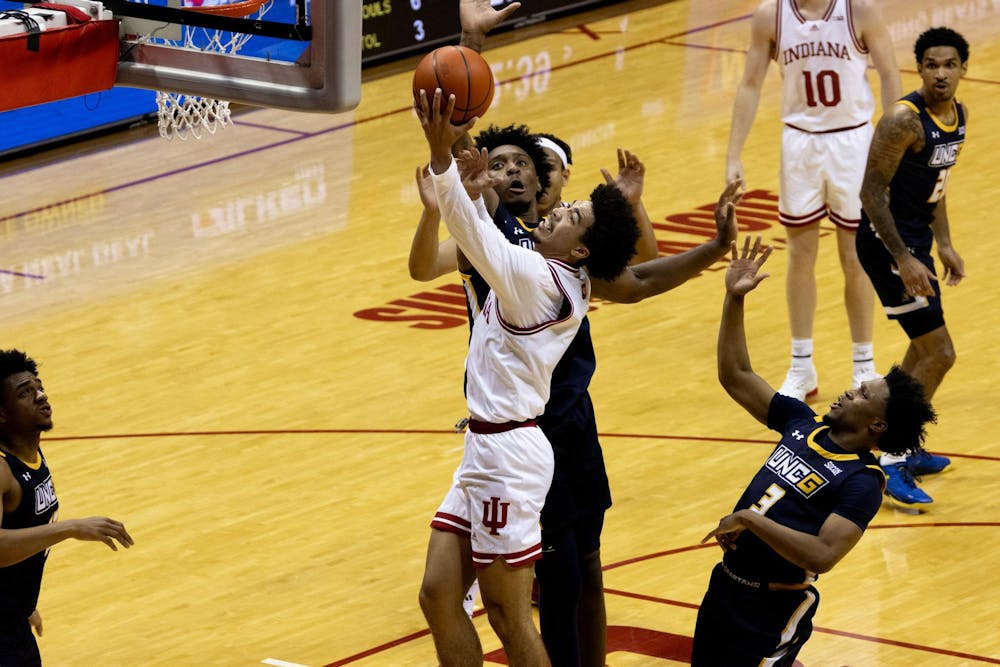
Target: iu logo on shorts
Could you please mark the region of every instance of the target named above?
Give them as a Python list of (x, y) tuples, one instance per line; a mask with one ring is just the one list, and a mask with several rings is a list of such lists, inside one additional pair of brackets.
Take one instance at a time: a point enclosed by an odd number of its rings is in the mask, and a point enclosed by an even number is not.
[(490, 529), (490, 534), (495, 535), (499, 535), (499, 529), (504, 527), (507, 523), (509, 502), (500, 502), (500, 498), (494, 496), (488, 501), (483, 501), (484, 510), (482, 523), (486, 527)]

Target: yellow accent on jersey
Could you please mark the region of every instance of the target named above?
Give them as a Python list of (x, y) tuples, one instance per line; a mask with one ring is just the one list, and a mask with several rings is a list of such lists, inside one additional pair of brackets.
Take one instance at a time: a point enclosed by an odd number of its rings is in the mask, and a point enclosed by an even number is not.
[(839, 454), (831, 452), (822, 447), (815, 439), (816, 435), (823, 429), (819, 428), (809, 434), (807, 445), (817, 453), (827, 459), (837, 461), (842, 461), (855, 460), (859, 458), (857, 454), (850, 453), (848, 454)]

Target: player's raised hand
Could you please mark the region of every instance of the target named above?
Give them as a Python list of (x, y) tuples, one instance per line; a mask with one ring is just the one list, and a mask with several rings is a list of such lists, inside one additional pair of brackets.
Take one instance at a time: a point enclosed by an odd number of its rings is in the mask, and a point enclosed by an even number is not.
[(471, 198), (476, 199), (484, 192), (491, 189), (502, 181), (502, 177), (495, 177), (490, 174), (488, 167), (488, 150), (484, 148), (480, 150), (462, 150), (456, 156), (456, 160), (463, 185)]
[(484, 36), (504, 21), (521, 6), (521, 2), (514, 2), (500, 10), (493, 9), (491, 0), (460, 0), (459, 6), (460, 22), (463, 32), (473, 35)]
[(435, 213), (439, 212), (439, 208), (435, 191), (429, 169), (429, 164), (416, 168), (416, 181), (420, 198), (425, 210), (429, 213)]
[(609, 172), (602, 167), (601, 171), (607, 183), (616, 185), (630, 204), (634, 206), (639, 203), (643, 192), (644, 184), (645, 166), (636, 155), (627, 150), (618, 148), (617, 152), (619, 172), (616, 178), (612, 178)]
[(105, 543), (111, 550), (118, 551), (116, 541), (124, 547), (129, 548), (134, 544), (134, 540), (129, 534), (122, 523), (116, 520), (105, 517), (91, 517), (83, 519), (72, 519), (65, 522), (72, 532), (72, 536), (76, 539), (84, 541), (97, 541)]
[(428, 91), (421, 89), (418, 99), (415, 103), (414, 108), (424, 131), (425, 137), (431, 150), (431, 165), (435, 173), (441, 173), (447, 169), (450, 163), (452, 146), (471, 130), (478, 118), (474, 117), (465, 123), (456, 125), (451, 122), (456, 100), (454, 95), (449, 95), (446, 104), (442, 105), (444, 92), (438, 87), (433, 93), (431, 100), (428, 100)]
[(727, 246), (736, 240), (737, 230), (736, 206), (743, 196), (742, 181), (738, 179), (729, 182), (719, 198), (714, 211), (717, 238), (720, 242), (724, 242)]
[(737, 296), (742, 296), (753, 290), (764, 279), (769, 277), (769, 273), (759, 273), (760, 269), (770, 255), (773, 249), (769, 246), (761, 249), (761, 237), (757, 236), (751, 248), (749, 235), (745, 240), (742, 252), (738, 254), (736, 240), (731, 243), (732, 259), (725, 276), (725, 285), (728, 292)]

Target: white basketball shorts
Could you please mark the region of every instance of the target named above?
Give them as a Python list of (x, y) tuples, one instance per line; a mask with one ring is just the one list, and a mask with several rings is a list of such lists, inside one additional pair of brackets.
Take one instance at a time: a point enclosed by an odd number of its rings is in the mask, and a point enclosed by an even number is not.
[(870, 122), (857, 128), (829, 133), (810, 133), (787, 126), (783, 127), (779, 199), (779, 221), (786, 226), (804, 226), (817, 222), (828, 215), (836, 226), (850, 230), (856, 230), (861, 218), (860, 192), (873, 130)]
[(540, 513), (552, 479), (554, 463), (551, 445), (537, 426), (514, 428), (505, 432), (489, 434), (466, 433), (463, 459), (453, 478), (452, 486), (431, 522), (433, 528), (470, 536), (474, 567), (484, 567), (501, 557), (511, 566), (529, 565), (541, 556)]

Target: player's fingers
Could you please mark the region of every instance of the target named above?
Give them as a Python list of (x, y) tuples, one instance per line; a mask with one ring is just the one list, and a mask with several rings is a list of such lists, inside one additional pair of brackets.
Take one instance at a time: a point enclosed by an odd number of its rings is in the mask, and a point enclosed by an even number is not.
[(757, 261), (757, 266), (759, 267), (763, 265), (771, 254), (773, 250), (773, 246), (766, 246)]
[(521, 2), (515, 2), (501, 10), (498, 10), (498, 23), (502, 23), (505, 19), (521, 7)]
[(614, 180), (609, 172), (605, 169), (601, 167), (601, 172), (607, 184), (613, 184)]

